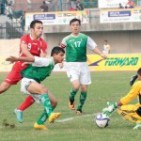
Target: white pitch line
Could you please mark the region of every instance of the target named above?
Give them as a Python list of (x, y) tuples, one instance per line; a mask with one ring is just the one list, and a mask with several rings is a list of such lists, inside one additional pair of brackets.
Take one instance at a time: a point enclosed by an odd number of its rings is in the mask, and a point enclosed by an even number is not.
[(64, 119), (56, 120), (56, 122), (65, 122), (74, 120), (78, 118), (88, 117), (96, 115), (96, 113), (92, 114), (89, 114), (77, 116), (65, 118)]

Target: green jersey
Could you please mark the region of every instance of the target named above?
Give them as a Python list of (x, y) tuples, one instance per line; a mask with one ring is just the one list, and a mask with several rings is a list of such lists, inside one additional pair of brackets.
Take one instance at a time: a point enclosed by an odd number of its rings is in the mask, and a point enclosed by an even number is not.
[(54, 65), (54, 61), (53, 58), (47, 59), (48, 58), (35, 57), (35, 59), (34, 63), (33, 63), (26, 68), (26, 69), (21, 72), (21, 73), (23, 77), (33, 79), (40, 83), (42, 81), (51, 74), (51, 73), (53, 69), (55, 64)]
[(61, 47), (65, 48), (66, 46), (66, 62), (86, 62), (87, 60), (87, 48), (92, 49), (90, 50), (95, 50), (93, 49), (97, 46), (95, 42), (88, 36), (84, 34), (80, 33), (78, 34), (80, 35), (75, 36), (72, 34), (71, 34), (67, 36), (62, 40)]

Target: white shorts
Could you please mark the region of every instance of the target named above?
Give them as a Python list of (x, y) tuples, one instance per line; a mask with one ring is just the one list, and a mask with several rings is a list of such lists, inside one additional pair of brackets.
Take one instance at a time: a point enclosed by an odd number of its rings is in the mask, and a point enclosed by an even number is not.
[(23, 78), (21, 81), (21, 89), (20, 87), (21, 92), (27, 95), (31, 95), (37, 103), (40, 103), (40, 99), (41, 95), (37, 94), (31, 94), (27, 89), (31, 82), (37, 82), (35, 80), (27, 78)]
[(91, 79), (90, 72), (88, 66), (86, 62), (67, 62), (65, 63), (65, 67), (67, 74), (67, 75), (71, 82), (76, 81), (74, 80), (79, 80), (80, 84), (85, 85), (87, 85), (91, 84)]

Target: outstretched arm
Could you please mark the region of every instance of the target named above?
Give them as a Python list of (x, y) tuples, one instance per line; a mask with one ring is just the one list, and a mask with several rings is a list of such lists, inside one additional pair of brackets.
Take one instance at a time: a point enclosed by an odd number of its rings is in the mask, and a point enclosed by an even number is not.
[(95, 51), (93, 52), (99, 55), (104, 59), (106, 59), (108, 57), (96, 47), (95, 48), (93, 51)]
[(7, 58), (6, 57), (6, 61), (10, 61), (12, 63), (17, 61), (30, 62), (34, 62), (35, 60), (33, 56), (29, 57), (19, 57), (11, 56)]

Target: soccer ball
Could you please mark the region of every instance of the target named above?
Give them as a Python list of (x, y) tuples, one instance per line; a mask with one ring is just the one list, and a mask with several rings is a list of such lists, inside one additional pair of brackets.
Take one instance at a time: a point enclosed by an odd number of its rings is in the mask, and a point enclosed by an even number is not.
[(109, 122), (109, 118), (105, 115), (101, 113), (98, 113), (96, 116), (95, 121), (96, 125), (101, 128), (103, 128), (107, 127)]

